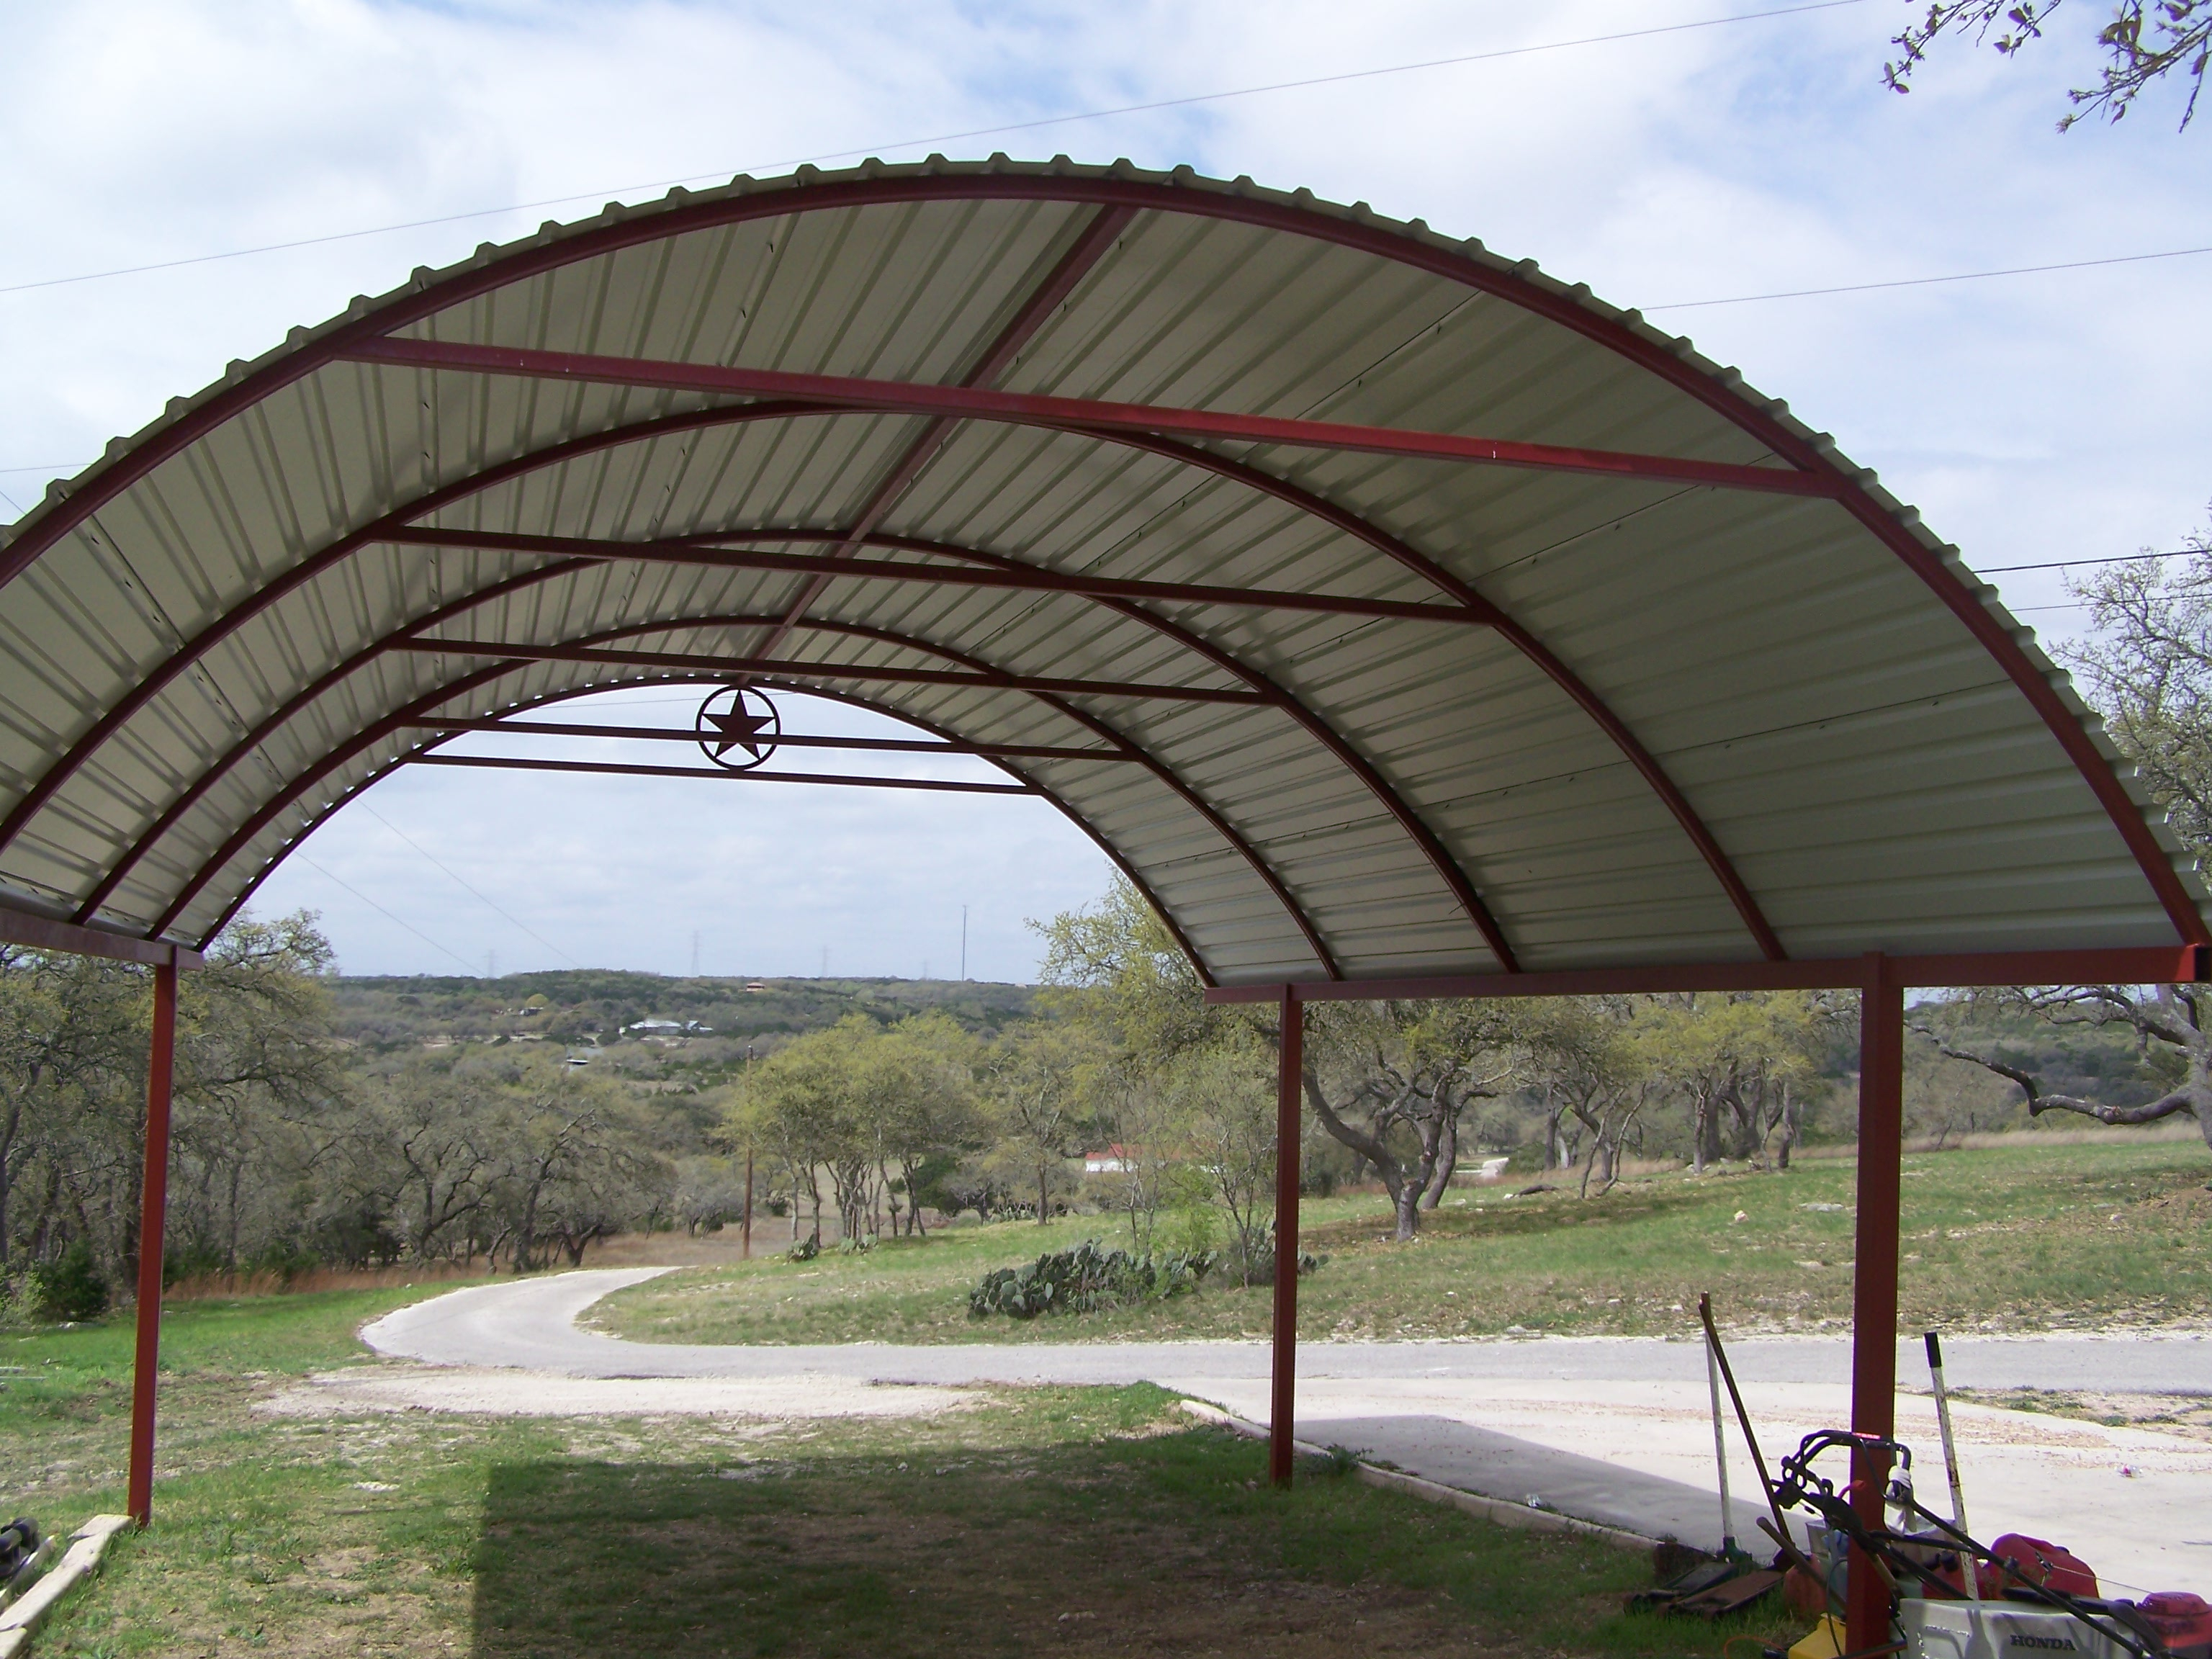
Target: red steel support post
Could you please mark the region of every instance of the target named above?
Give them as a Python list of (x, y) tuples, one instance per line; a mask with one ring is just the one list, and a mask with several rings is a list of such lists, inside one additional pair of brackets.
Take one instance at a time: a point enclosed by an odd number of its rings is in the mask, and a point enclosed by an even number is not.
[[(1893, 1437), (1899, 1261), (1904, 1000), (1896, 964), (1879, 952), (1868, 954), (1863, 990), (1853, 1319), (1852, 1428), (1856, 1434), (1881, 1439)], [(1855, 1547), (1850, 1559), (1847, 1601), (1848, 1650), (1861, 1653), (1891, 1641), (1888, 1589), (1872, 1562)], [(1885, 1526), (1883, 1492), (1890, 1469), (1887, 1455), (1855, 1449), (1852, 1465), (1852, 1504), (1864, 1526), (1874, 1531)]]
[(178, 977), (174, 958), (155, 968), (144, 1141), (135, 1353), (128, 1482), (128, 1511), (139, 1527), (149, 1525), (155, 1438), (156, 1379), (160, 1338)]
[(1279, 996), (1279, 1017), (1275, 1234), (1269, 1468), (1271, 1479), (1278, 1486), (1289, 1486), (1293, 1474), (1299, 1196), (1304, 1017), (1302, 1004), (1295, 990), (1285, 984)]

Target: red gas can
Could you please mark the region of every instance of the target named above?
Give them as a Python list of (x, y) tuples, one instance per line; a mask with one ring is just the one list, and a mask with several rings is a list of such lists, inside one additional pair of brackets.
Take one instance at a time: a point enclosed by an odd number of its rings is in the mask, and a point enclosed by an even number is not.
[[(2100, 1594), (2095, 1573), (2063, 1547), (2016, 1533), (1999, 1536), (1990, 1547), (1991, 1555), (2006, 1563), (2028, 1582), (2070, 1595), (2094, 1598)], [(1978, 1570), (1984, 1599), (2001, 1598), (2007, 1587), (2017, 1584), (2021, 1580), (1985, 1565)]]
[(2146, 1621), (2157, 1630), (2173, 1659), (2212, 1659), (2212, 1608), (2203, 1597), (2190, 1592), (2166, 1591), (2146, 1595), (2136, 1605)]

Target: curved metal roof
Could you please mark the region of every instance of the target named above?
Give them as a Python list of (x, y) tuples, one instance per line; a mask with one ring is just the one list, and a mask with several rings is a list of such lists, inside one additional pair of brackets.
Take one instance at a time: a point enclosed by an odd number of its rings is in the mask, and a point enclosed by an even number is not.
[(1092, 835), (1152, 896), (1214, 982), (2205, 942), (2202, 884), (2063, 676), (1951, 550), (1820, 434), (1678, 339), (1536, 270), (1370, 212), (1191, 175), (995, 160), (799, 173), (606, 211), (413, 279), (229, 373), (49, 495), (0, 543), (0, 881), (9, 904), (145, 938), (204, 941), (286, 853), (355, 793), (442, 738), (434, 726), (638, 681), (743, 678), (838, 695), (978, 744), (1111, 750), (1115, 757), (1000, 756)]

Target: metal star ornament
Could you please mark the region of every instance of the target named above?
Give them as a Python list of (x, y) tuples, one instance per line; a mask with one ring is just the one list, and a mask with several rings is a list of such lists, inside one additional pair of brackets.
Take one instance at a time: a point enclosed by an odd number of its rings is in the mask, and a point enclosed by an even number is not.
[[(781, 730), (780, 712), (764, 694), (746, 687), (724, 686), (711, 693), (700, 705), (695, 722), (702, 752), (716, 765), (728, 770), (747, 770), (763, 763), (774, 753)], [(732, 758), (732, 750), (741, 751), (742, 758)]]

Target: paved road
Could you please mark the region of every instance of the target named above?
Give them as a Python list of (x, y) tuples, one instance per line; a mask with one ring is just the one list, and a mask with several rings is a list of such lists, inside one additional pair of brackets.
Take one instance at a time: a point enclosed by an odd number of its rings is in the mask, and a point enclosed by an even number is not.
[[(1268, 1375), (1268, 1346), (1246, 1341), (729, 1346), (633, 1343), (577, 1328), (574, 1320), (600, 1297), (667, 1269), (592, 1269), (459, 1291), (404, 1309), (368, 1326), (362, 1336), (379, 1352), (435, 1364), (520, 1368), (584, 1377), (764, 1378), (823, 1374), (887, 1382), (1115, 1383), (1170, 1378), (1250, 1381)], [(1454, 1379), (1592, 1383), (1662, 1382), (1704, 1383), (1702, 1347), (1692, 1342), (1600, 1337), (1516, 1340), (1310, 1343), (1298, 1351), (1301, 1380)], [(1946, 1372), (1954, 1386), (2212, 1395), (2212, 1334), (2137, 1336), (2077, 1335), (1945, 1339)], [(1848, 1375), (1848, 1341), (1839, 1338), (1741, 1338), (1729, 1346), (1735, 1372), (1744, 1382), (1829, 1384)], [(1900, 1342), (1898, 1377), (1910, 1389), (1926, 1377), (1917, 1342)]]
[[(1653, 1538), (1669, 1534), (1711, 1547), (1721, 1530), (1702, 1346), (1687, 1341), (1587, 1338), (1503, 1341), (1315, 1343), (1301, 1349), (1297, 1431), (1302, 1440), (1349, 1446), (1431, 1480), (1516, 1504), (1529, 1503)], [(587, 1271), (453, 1291), (386, 1316), (363, 1331), (369, 1346), (389, 1356), (456, 1368), (442, 1394), (399, 1376), (345, 1379), (384, 1383), (429, 1409), (547, 1411), (560, 1390), (589, 1389), (598, 1411), (783, 1413), (793, 1395), (829, 1408), (872, 1382), (930, 1384), (1154, 1382), (1257, 1421), (1267, 1415), (1268, 1347), (1259, 1342), (703, 1346), (632, 1343), (577, 1328), (575, 1318), (601, 1297), (665, 1269)], [(2212, 1443), (2044, 1415), (1964, 1406), (1957, 1413), (1972, 1520), (1985, 1536), (2014, 1529), (2070, 1544), (2118, 1590), (2212, 1588)], [(2212, 1336), (2058, 1336), (1947, 1340), (1948, 1375), (1959, 1386), (2212, 1395)], [(1749, 1408), (1770, 1455), (1794, 1446), (1801, 1434), (1849, 1419), (1848, 1346), (1844, 1340), (1752, 1338), (1729, 1345)], [(1923, 1492), (1939, 1498), (1943, 1486), (1929, 1401), (1906, 1395), (1899, 1401), (1899, 1436), (1917, 1450)], [(1736, 1537), (1755, 1548), (1755, 1489), (1739, 1441), (1733, 1453)], [(1900, 1344), (1899, 1376), (1907, 1390), (1926, 1377), (1917, 1343)]]

